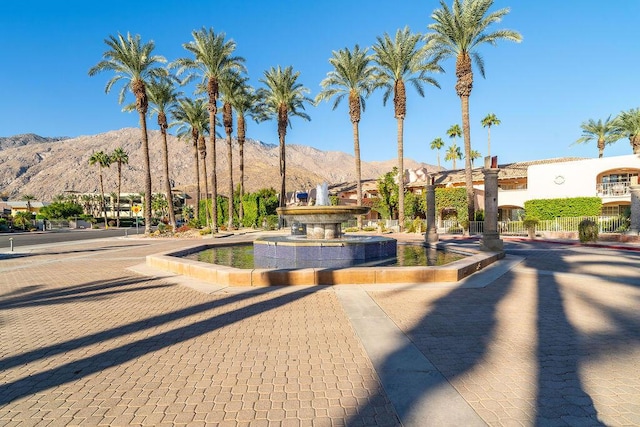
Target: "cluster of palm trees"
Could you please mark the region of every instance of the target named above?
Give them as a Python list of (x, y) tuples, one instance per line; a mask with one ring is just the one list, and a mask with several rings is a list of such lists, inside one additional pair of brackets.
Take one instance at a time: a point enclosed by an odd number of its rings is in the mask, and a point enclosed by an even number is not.
[[(447, 134), (453, 141), (446, 151), (444, 160), (448, 161), (452, 161), (453, 165), (452, 169), (456, 170), (456, 161), (463, 159), (463, 154), (461, 149), (455, 141), (455, 138), (462, 137), (463, 133), (462, 130), (458, 124), (454, 124), (447, 130)], [(493, 125), (498, 125), (501, 123), (495, 114), (491, 113), (481, 120), (482, 127), (488, 127), (488, 155), (490, 155), (490, 127)], [(439, 136), (431, 142), (430, 147), (433, 150), (437, 150), (437, 155), (438, 167), (441, 168), (439, 150), (444, 147), (445, 143)], [(475, 160), (481, 157), (481, 153), (477, 150), (473, 149), (470, 152), (470, 158), (472, 167)]]
[(596, 120), (590, 119), (581, 124), (582, 136), (574, 143), (578, 144), (596, 141), (599, 155), (599, 159), (603, 157), (605, 147), (623, 138), (628, 138), (634, 154), (640, 154), (640, 108), (635, 108), (627, 111), (623, 111), (616, 117), (612, 119), (610, 115), (606, 120)]
[(112, 153), (108, 154), (101, 151), (95, 152), (89, 157), (89, 165), (97, 165), (99, 169), (99, 179), (101, 195), (100, 196), (100, 204), (105, 223), (105, 227), (107, 227), (107, 212), (105, 200), (103, 173), (103, 169), (110, 167), (114, 162), (117, 166), (118, 186), (117, 197), (116, 226), (120, 227), (120, 202), (122, 173), (122, 166), (129, 163), (128, 153), (121, 147), (117, 147)]
[[(178, 59), (164, 67), (165, 57), (153, 55), (154, 42), (143, 43), (139, 35), (110, 36), (105, 42), (109, 48), (103, 55), (103, 60), (89, 70), (89, 76), (107, 70), (116, 74), (107, 84), (106, 93), (122, 79), (124, 83), (118, 100), (122, 103), (128, 90), (135, 95), (136, 103), (129, 108), (139, 113), (144, 160), (146, 200), (151, 200), (151, 182), (146, 117), (150, 102), (158, 115), (158, 123), (164, 133), (168, 127), (165, 114), (169, 111), (180, 125), (179, 136), (191, 136), (194, 147), (194, 161), (203, 164), (206, 187), (208, 185), (205, 159), (208, 151), (211, 160), (209, 173), (213, 206), (206, 215), (213, 233), (217, 231), (217, 193), (216, 124), (219, 98), (222, 98), (223, 115), (222, 120), (226, 135), (229, 171), (229, 229), (233, 224), (233, 193), (231, 135), (233, 131), (233, 110), (237, 114), (239, 148), (241, 153), (246, 131), (246, 118), (250, 117), (258, 121), (272, 119), (277, 121), (280, 150), (280, 205), (284, 206), (286, 198), (286, 168), (285, 141), (287, 127), (294, 116), (309, 120), (305, 105), (315, 105), (313, 100), (305, 95), (310, 91), (298, 82), (299, 74), (290, 67), (271, 67), (259, 81), (265, 86), (256, 90), (247, 85), (245, 59), (235, 54), (236, 44), (223, 33), (216, 33), (211, 29), (203, 28), (192, 32), (193, 41), (182, 45), (191, 56)], [(315, 97), (315, 102), (333, 99), (334, 110), (344, 98), (348, 98), (349, 119), (352, 123), (356, 166), (358, 204), (362, 203), (358, 123), (365, 108), (365, 100), (374, 90), (382, 89), (384, 104), (393, 96), (394, 117), (397, 125), (397, 140), (399, 184), (398, 216), (400, 227), (404, 225), (403, 132), (407, 101), (406, 84), (413, 86), (420, 96), (424, 96), (424, 84), (440, 87), (431, 74), (444, 71), (439, 62), (447, 58), (456, 58), (456, 93), (461, 98), (462, 124), (460, 136), (464, 136), (465, 172), (470, 217), (473, 217), (473, 189), (471, 179), (471, 165), (472, 153), (469, 126), (469, 98), (473, 84), (472, 61), (484, 77), (484, 62), (476, 50), (483, 44), (495, 45), (499, 40), (521, 41), (520, 33), (510, 30), (489, 31), (489, 27), (510, 12), (508, 8), (489, 12), (494, 0), (454, 0), (451, 8), (441, 0), (440, 7), (433, 12), (428, 34), (413, 33), (407, 27), (397, 30), (394, 37), (384, 33), (371, 48), (345, 49), (334, 51), (329, 61), (333, 68), (321, 83), (322, 91)], [(195, 79), (200, 79), (195, 95), (205, 94), (204, 98), (189, 99), (181, 96), (171, 84), (187, 84)], [(145, 233), (149, 232), (151, 206), (145, 203)], [(166, 84), (165, 98), (159, 99), (154, 88)], [(243, 160), (240, 154), (240, 191), (243, 192)], [(165, 167), (165, 181), (169, 192), (168, 167)], [(210, 139), (208, 150), (204, 137), (205, 133)], [(208, 123), (203, 118), (206, 104)], [(197, 168), (198, 188), (200, 184), (200, 172)], [(166, 159), (166, 143), (162, 149)]]

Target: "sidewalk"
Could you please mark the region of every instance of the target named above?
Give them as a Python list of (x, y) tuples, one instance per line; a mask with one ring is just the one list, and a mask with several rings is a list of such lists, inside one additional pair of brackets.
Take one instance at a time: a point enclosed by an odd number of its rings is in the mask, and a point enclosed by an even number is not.
[(143, 268), (144, 256), (178, 247), (185, 242), (130, 238), (68, 244), (57, 248), (37, 248), (0, 260), (0, 425), (308, 425), (640, 425), (640, 312), (639, 252), (558, 242), (504, 241), (508, 256), (497, 265), (470, 276), (464, 283), (415, 288), (411, 286), (272, 287), (267, 289), (217, 288)]

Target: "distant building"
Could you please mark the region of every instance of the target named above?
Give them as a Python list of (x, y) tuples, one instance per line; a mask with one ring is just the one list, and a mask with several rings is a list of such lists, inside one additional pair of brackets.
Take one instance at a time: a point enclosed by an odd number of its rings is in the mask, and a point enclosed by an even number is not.
[[(629, 186), (637, 180), (640, 173), (640, 157), (635, 155), (585, 159), (581, 158), (560, 158), (518, 162), (499, 165), (498, 186), (499, 221), (520, 220), (524, 214), (524, 203), (529, 200), (557, 198), (584, 197), (600, 197), (603, 205), (602, 216), (617, 216), (631, 204)], [(436, 187), (465, 187), (464, 169), (425, 173), (423, 171), (405, 170), (404, 176), (407, 190), (422, 196), (431, 179)], [(330, 186), (330, 192), (338, 196), (339, 204), (355, 204), (355, 182)], [(472, 175), (476, 209), (482, 209), (484, 205), (484, 177), (481, 167), (473, 168)], [(363, 204), (372, 204), (372, 199), (377, 197), (377, 180), (363, 180)]]

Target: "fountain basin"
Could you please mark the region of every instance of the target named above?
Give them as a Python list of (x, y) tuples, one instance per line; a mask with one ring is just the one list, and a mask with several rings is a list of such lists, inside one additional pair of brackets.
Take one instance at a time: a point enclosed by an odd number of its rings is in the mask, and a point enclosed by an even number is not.
[(468, 257), (443, 266), (415, 267), (399, 267), (377, 266), (338, 268), (303, 268), (299, 269), (265, 268), (241, 269), (180, 258), (191, 253), (198, 252), (213, 246), (224, 246), (230, 243), (208, 244), (201, 243), (176, 251), (172, 251), (146, 256), (146, 263), (149, 267), (156, 268), (222, 286), (250, 286), (255, 287), (301, 285), (340, 285), (407, 284), (443, 282), (456, 282), (502, 258), (504, 254), (499, 252), (459, 251), (469, 253)]
[(342, 237), (341, 224), (351, 219), (357, 215), (362, 215), (368, 213), (371, 208), (362, 206), (290, 206), (275, 209), (278, 213), (288, 219), (292, 219), (306, 225), (306, 234), (308, 239), (318, 239), (329, 240)]

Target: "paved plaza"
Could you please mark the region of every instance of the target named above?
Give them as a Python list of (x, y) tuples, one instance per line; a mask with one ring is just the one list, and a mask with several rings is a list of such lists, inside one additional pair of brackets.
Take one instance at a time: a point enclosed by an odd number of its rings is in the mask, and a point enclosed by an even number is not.
[[(229, 426), (561, 426), (640, 426), (640, 245), (626, 249), (546, 242), (506, 241), (506, 258), (458, 283), (322, 287), (222, 288), (145, 267), (145, 255), (176, 249), (194, 241), (132, 238), (112, 238), (58, 245), (34, 246), (0, 254), (0, 425)], [(477, 246), (477, 242), (459, 241), (460, 245)]]

